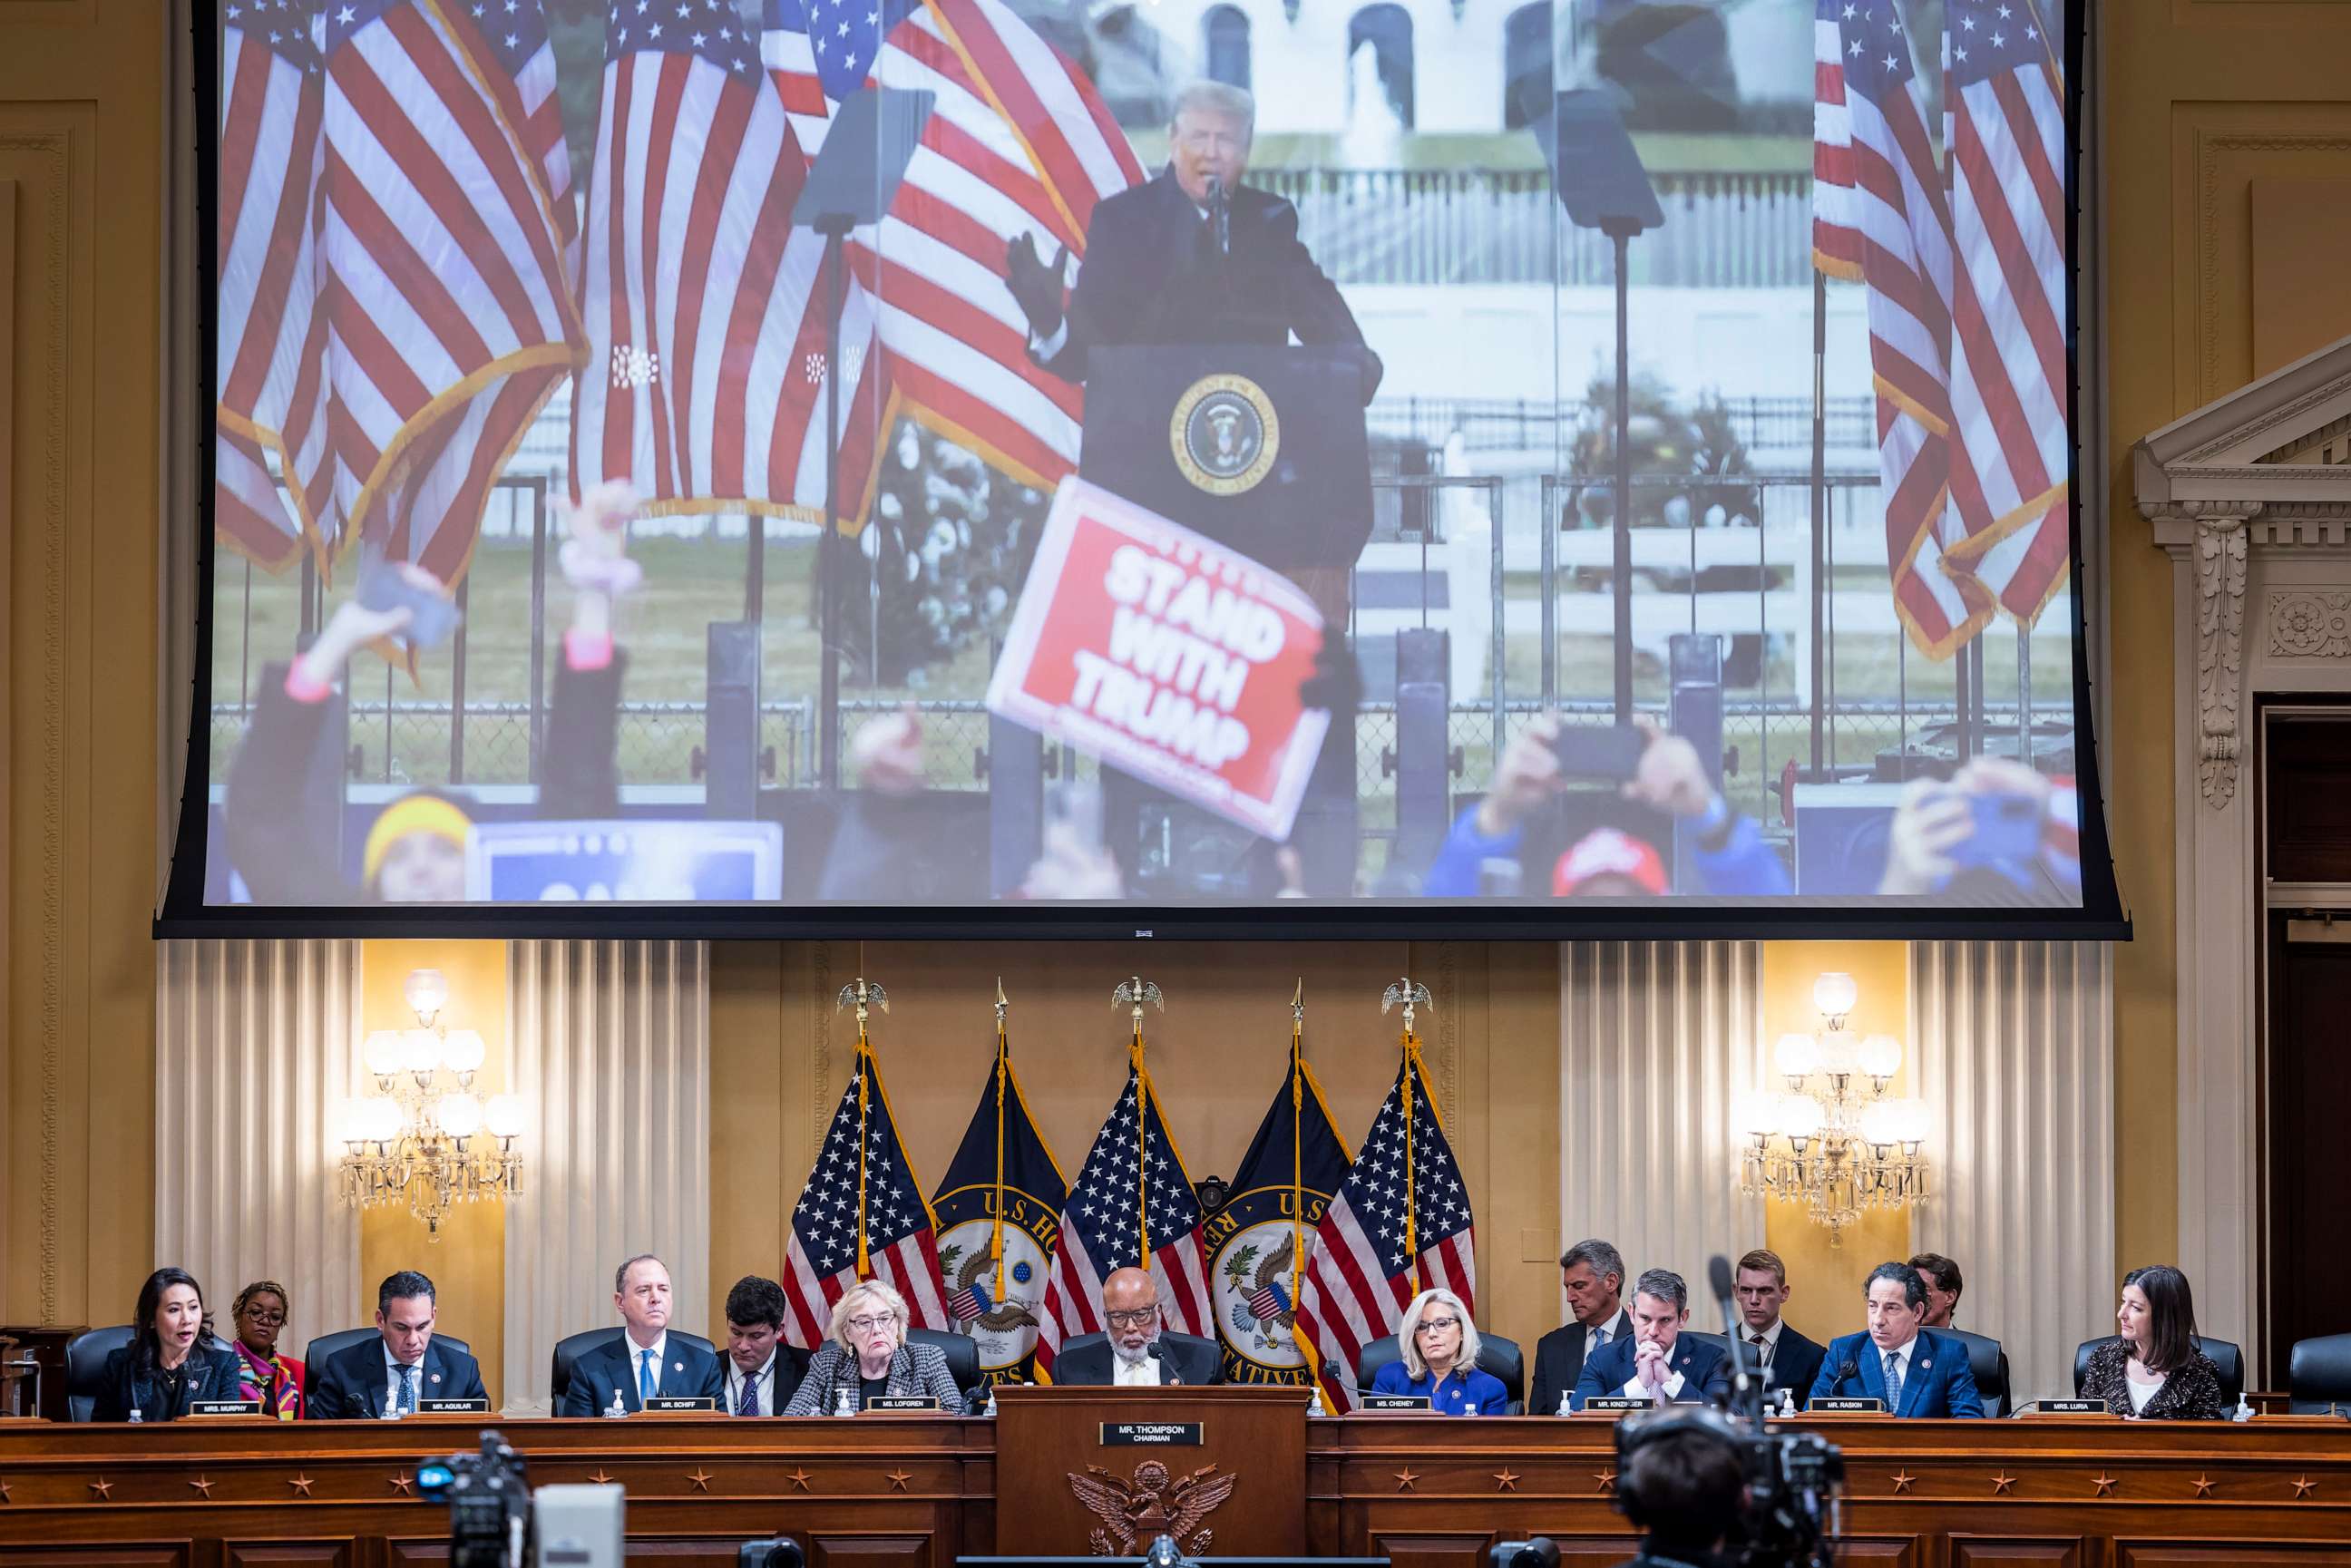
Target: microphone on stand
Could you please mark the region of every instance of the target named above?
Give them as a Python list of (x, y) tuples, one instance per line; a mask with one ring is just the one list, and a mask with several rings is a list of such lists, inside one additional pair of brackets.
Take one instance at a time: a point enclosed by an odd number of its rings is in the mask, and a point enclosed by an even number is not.
[(1211, 174), (1207, 181), (1207, 209), (1215, 250), (1219, 256), (1228, 256), (1230, 253), (1229, 202), (1222, 179)]
[(1146, 1354), (1154, 1364), (1164, 1385), (1178, 1385), (1183, 1381), (1174, 1363), (1165, 1357), (1162, 1346), (1156, 1340), (1146, 1346)]
[(1734, 1272), (1727, 1257), (1719, 1254), (1709, 1258), (1708, 1281), (1723, 1317), (1726, 1336), (1733, 1361), (1735, 1375), (1731, 1394), (1731, 1407), (1751, 1421), (1759, 1432), (1764, 1427), (1763, 1381), (1759, 1368), (1757, 1375), (1750, 1377), (1748, 1362), (1752, 1352), (1740, 1331), (1740, 1319), (1734, 1299)]
[(1853, 1357), (1847, 1357), (1842, 1362), (1833, 1385), (1841, 1388), (1845, 1381), (1850, 1378), (1856, 1378), (1858, 1375), (1857, 1362)]

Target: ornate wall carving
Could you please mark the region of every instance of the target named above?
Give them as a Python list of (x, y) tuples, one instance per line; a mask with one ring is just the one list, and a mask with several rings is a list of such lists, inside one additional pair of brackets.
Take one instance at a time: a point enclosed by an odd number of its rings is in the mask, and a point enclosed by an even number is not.
[(2337, 659), (2351, 658), (2351, 591), (2298, 590), (2272, 590), (2267, 598), (2265, 619), (2269, 631), (2268, 653), (2280, 657)]

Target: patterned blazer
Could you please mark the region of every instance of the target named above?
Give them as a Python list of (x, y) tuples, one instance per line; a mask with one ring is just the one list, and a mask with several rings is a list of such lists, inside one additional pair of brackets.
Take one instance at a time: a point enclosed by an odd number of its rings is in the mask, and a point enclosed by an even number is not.
[[(964, 1414), (966, 1402), (950, 1372), (944, 1353), (935, 1346), (902, 1343), (893, 1354), (885, 1387), (888, 1396), (935, 1397), (944, 1414)], [(790, 1416), (831, 1415), (838, 1390), (844, 1387), (857, 1394), (862, 1386), (857, 1358), (834, 1341), (829, 1341), (812, 1353), (807, 1373), (782, 1413)]]
[(2209, 1357), (2196, 1351), (2186, 1364), (2172, 1370), (2142, 1411), (2133, 1411), (2127, 1372), (2129, 1343), (2118, 1339), (2106, 1342), (2092, 1353), (2083, 1383), (2082, 1397), (2102, 1400), (2112, 1414), (2127, 1416), (2136, 1414), (2147, 1419), (2225, 1420), (2232, 1414), (2222, 1395), (2217, 1369)]

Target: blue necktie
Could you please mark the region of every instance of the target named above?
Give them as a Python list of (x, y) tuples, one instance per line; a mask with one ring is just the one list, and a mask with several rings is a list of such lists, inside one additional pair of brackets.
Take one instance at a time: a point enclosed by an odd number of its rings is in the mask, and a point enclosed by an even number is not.
[(1897, 1412), (1903, 1385), (1899, 1358), (1896, 1353), (1886, 1353), (1885, 1356), (1885, 1380), (1886, 1391), (1886, 1406), (1889, 1413)]
[(403, 1365), (399, 1368), (401, 1375), (401, 1384), (398, 1408), (402, 1414), (416, 1413), (416, 1396), (415, 1378), (417, 1368), (413, 1365)]
[(640, 1352), (641, 1369), (640, 1385), (641, 1398), (646, 1400), (656, 1396), (658, 1385), (653, 1367), (654, 1351), (649, 1348)]
[(745, 1376), (737, 1416), (756, 1416), (760, 1415), (756, 1375)]

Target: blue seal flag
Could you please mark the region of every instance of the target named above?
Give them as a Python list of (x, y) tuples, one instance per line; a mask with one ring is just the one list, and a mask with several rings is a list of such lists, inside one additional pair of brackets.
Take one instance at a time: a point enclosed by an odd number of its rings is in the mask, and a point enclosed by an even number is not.
[(997, 1056), (977, 1106), (935, 1198), (940, 1269), (951, 1327), (974, 1339), (988, 1382), (1033, 1381), (1033, 1360), (1046, 1284), (1067, 1191), (1058, 1164), (1029, 1115), (1019, 1088), (999, 1019)]
[(1315, 1229), (1352, 1164), (1294, 1029), (1287, 1071), (1233, 1180), (1233, 1198), (1205, 1223), (1217, 1325), (1228, 1382), (1307, 1385), (1314, 1379), (1294, 1330), (1295, 1311)]

